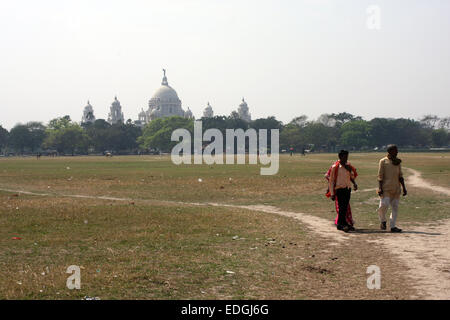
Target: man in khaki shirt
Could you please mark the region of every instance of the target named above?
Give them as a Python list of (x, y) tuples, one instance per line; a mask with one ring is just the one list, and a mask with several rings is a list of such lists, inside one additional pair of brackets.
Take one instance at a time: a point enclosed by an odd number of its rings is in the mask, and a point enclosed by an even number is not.
[(403, 187), (403, 196), (406, 196), (407, 192), (404, 181), (401, 165), (401, 161), (398, 157), (397, 159), (398, 149), (396, 145), (389, 145), (387, 149), (388, 155), (379, 161), (378, 179), (379, 185), (378, 193), (380, 197), (380, 202), (378, 212), (381, 224), (380, 227), (382, 230), (386, 230), (386, 213), (390, 205), (392, 208), (392, 212), (390, 218), (390, 224), (391, 232), (401, 232), (402, 230), (396, 227), (396, 223), (400, 196)]

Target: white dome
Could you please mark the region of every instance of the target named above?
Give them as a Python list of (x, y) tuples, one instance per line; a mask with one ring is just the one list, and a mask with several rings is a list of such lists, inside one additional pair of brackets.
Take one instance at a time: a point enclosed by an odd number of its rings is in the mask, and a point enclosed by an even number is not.
[(150, 114), (150, 118), (153, 119), (161, 116), (161, 114), (160, 110), (155, 109), (151, 111)]
[(180, 101), (176, 92), (174, 89), (167, 85), (163, 85), (158, 89), (157, 89), (153, 96), (151, 100), (158, 100), (164, 102), (176, 102)]
[(163, 79), (160, 88), (156, 90), (153, 96), (149, 101), (149, 109), (147, 113), (151, 119), (155, 119), (160, 117), (179, 116), (184, 116), (185, 113), (181, 106), (181, 101), (178, 96), (176, 92), (173, 88), (169, 86), (165, 73), (165, 69), (163, 69), (164, 73)]

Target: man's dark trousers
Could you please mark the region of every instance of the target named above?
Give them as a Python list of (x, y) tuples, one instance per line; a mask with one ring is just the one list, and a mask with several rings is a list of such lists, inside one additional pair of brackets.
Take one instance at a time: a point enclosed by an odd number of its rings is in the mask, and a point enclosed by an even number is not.
[(338, 226), (343, 226), (348, 225), (347, 221), (346, 220), (346, 215), (348, 208), (349, 203), (351, 194), (351, 188), (339, 188), (341, 189), (336, 189), (336, 194), (338, 201), (339, 210), (338, 215)]

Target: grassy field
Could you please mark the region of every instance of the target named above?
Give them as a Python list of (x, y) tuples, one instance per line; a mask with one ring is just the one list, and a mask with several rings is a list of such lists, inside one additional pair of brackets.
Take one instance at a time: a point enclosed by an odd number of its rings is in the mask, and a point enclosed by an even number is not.
[[(324, 197), (326, 185), (323, 175), (336, 157), (329, 154), (305, 156), (281, 156), (280, 172), (274, 176), (261, 176), (257, 165), (190, 165), (174, 166), (167, 156), (116, 157), (14, 158), (0, 159), (0, 188), (41, 193), (47, 196), (17, 194), (13, 192), (0, 191), (0, 298), (17, 299), (79, 299), (85, 296), (94, 296), (103, 299), (322, 299), (346, 298), (405, 299), (416, 293), (408, 286), (393, 257), (356, 237), (338, 247), (291, 219), (275, 215), (232, 208), (187, 205), (179, 202), (211, 202), (241, 204), (264, 204), (299, 212), (304, 212), (329, 219), (331, 223), (335, 216), (333, 203)], [(352, 195), (352, 207), (358, 228), (378, 228), (376, 211), (378, 199), (375, 193), (377, 164), (383, 154), (350, 154), (350, 160), (359, 171), (358, 183), (360, 190)], [(398, 225), (434, 221), (450, 217), (450, 203), (447, 196), (409, 187), (409, 195), (401, 201)], [(437, 154), (400, 154), (404, 166), (422, 171), (424, 178), (438, 185), (448, 187), (450, 179), (450, 155)], [(366, 286), (366, 267), (374, 263), (383, 268), (383, 289), (369, 291)], [(66, 289), (66, 268), (71, 265), (81, 266), (82, 290)], [(63, 197), (63, 195), (82, 195), (130, 198), (126, 201)]]

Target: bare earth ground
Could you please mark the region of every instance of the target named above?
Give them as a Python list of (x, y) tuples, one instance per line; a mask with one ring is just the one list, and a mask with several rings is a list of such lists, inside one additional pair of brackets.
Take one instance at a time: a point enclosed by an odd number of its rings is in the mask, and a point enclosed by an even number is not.
[[(414, 231), (407, 231), (400, 235), (385, 237), (383, 233), (374, 233), (367, 236), (366, 241), (379, 246), (392, 253), (405, 265), (409, 268), (405, 277), (412, 279), (411, 285), (416, 289), (419, 295), (411, 298), (442, 299), (450, 299), (450, 251), (448, 247), (450, 240), (450, 219), (423, 224), (414, 228)], [(333, 228), (329, 220), (305, 213), (286, 211), (273, 206), (263, 205), (240, 205), (206, 202), (161, 201), (166, 203), (197, 206), (228, 207), (275, 214), (296, 219), (323, 238), (328, 239), (331, 246), (342, 244), (349, 241), (355, 234), (347, 234), (340, 232)], [(419, 171), (407, 168), (413, 174), (408, 177), (408, 185), (420, 188), (424, 188), (450, 195), (450, 189), (440, 186), (435, 186), (422, 179)], [(132, 199), (103, 196), (73, 195), (64, 195), (64, 197), (108, 200), (117, 201), (131, 201)], [(31, 192), (24, 190), (14, 190), (2, 188), (1, 191), (12, 192), (41, 196), (50, 196), (53, 194)], [(132, 200), (136, 201), (155, 202), (151, 200)], [(371, 191), (374, 189), (364, 189), (363, 191)]]
[[(405, 231), (401, 236), (389, 237), (377, 237), (369, 242), (380, 245), (397, 256), (405, 265), (409, 267), (408, 276), (415, 280), (416, 283), (415, 288), (425, 297), (431, 299), (450, 299), (450, 251), (448, 247), (450, 243), (450, 219), (425, 224), (414, 228), (414, 231)], [(300, 221), (322, 236), (332, 239), (334, 244), (336, 240), (341, 243), (347, 239), (350, 235), (341, 232), (337, 232), (334, 228), (330, 228), (329, 220), (296, 212), (283, 211), (275, 207), (258, 205), (252, 205), (250, 206), (233, 206), (242, 208), (270, 213), (278, 214), (296, 219)], [(419, 188), (423, 188), (450, 195), (450, 189), (440, 186), (435, 186), (421, 178), (420, 172), (413, 169), (407, 168), (412, 174), (407, 181), (408, 185)], [(219, 206), (222, 204), (211, 204)], [(373, 189), (363, 190), (370, 191)]]
[[(399, 237), (385, 237), (378, 239), (372, 241), (383, 246), (398, 256), (401, 261), (411, 269), (409, 276), (416, 280), (417, 288), (421, 292), (428, 298), (433, 299), (450, 299), (450, 252), (449, 248), (450, 240), (450, 219), (425, 224), (414, 228), (414, 231), (404, 233)], [(407, 168), (413, 174), (408, 177), (407, 184), (420, 188), (430, 189), (434, 191), (450, 195), (450, 189), (440, 186), (433, 185), (422, 179), (419, 171)]]

